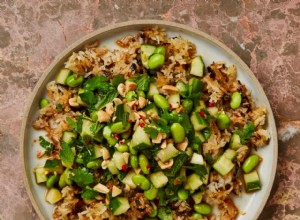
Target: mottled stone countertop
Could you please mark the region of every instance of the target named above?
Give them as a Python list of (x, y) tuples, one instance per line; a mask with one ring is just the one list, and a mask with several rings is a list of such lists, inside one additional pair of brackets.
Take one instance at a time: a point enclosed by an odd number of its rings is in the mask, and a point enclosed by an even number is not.
[(299, 54), (300, 46), (300, 0), (208, 0), (204, 1), (188, 0), (166, 0), (130, 1), (70, 0), (0, 0), (0, 160), (0, 220), (17, 219), (38, 219), (31, 205), (24, 187), (19, 154), (20, 129), (25, 103), (41, 75), (57, 55), (73, 42), (91, 32), (105, 26), (119, 22), (137, 19), (159, 19), (178, 22), (201, 30), (220, 40), (238, 54), (252, 70), (262, 85), (270, 101), (276, 120), (279, 136), (279, 151), (278, 168), (274, 185), (268, 201), (259, 219), (300, 219), (300, 58)]

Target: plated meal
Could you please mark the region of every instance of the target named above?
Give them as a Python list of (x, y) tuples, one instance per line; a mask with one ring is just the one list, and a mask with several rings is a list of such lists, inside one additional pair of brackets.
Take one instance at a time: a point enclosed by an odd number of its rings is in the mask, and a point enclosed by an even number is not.
[(126, 35), (116, 41), (117, 47), (112, 50), (97, 41), (73, 53), (57, 73), (55, 79), (47, 84), (46, 89), (47, 95), (40, 100), (38, 116), (32, 123), (34, 129), (46, 131), (35, 141), (40, 143), (40, 150), (36, 152), (36, 157), (45, 159), (45, 163), (34, 168), (36, 183), (45, 186), (45, 201), (53, 205), (53, 219), (225, 219), (236, 219), (242, 214), (232, 198), (251, 193), (255, 193), (264, 187), (257, 168), (264, 162), (259, 150), (270, 142), (270, 132), (266, 129), (267, 107), (256, 105), (250, 91), (237, 77), (239, 73), (235, 65), (218, 60), (211, 63), (204, 63), (202, 51), (193, 42), (180, 36), (169, 37), (167, 32), (158, 28), (146, 28), (133, 35)]

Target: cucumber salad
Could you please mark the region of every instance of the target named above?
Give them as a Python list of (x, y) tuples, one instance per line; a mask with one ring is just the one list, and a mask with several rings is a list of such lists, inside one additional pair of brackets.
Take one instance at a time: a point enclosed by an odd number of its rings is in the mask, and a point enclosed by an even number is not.
[(128, 35), (116, 41), (117, 47), (113, 51), (98, 42), (88, 45), (71, 55), (56, 76), (55, 80), (47, 84), (47, 96), (40, 100), (39, 113), (32, 126), (45, 132), (37, 141), (41, 147), (36, 156), (45, 160), (43, 166), (37, 166), (34, 171), (37, 184), (45, 184), (46, 202), (54, 204), (53, 219), (161, 219), (165, 220), (178, 219), (237, 219), (239, 210), (232, 197), (260, 190), (262, 186), (257, 168), (262, 161), (258, 150), (268, 144), (270, 136), (265, 127), (267, 111), (265, 107), (255, 105), (247, 88), (238, 80), (236, 67), (222, 62), (204, 63), (201, 56), (201, 48), (197, 48), (193, 43), (179, 36), (170, 38), (163, 29), (145, 29), (134, 35)]

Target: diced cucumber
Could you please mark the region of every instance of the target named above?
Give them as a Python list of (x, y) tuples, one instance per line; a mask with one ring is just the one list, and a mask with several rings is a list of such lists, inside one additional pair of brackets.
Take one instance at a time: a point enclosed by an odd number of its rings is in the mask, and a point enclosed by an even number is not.
[(111, 160), (108, 165), (108, 169), (112, 175), (115, 175), (119, 173), (119, 171), (114, 161), (112, 160)]
[(116, 166), (119, 170), (122, 170), (122, 166), (125, 165), (126, 165), (125, 158), (124, 160), (123, 154), (117, 151), (115, 151), (113, 155), (113, 160)]
[(156, 46), (145, 44), (143, 45), (141, 45), (141, 59), (142, 63), (145, 68), (148, 68), (148, 60), (151, 55), (155, 52)]
[(43, 167), (39, 167), (35, 169), (35, 173), (36, 181), (37, 183), (41, 183), (46, 182), (48, 178), (47, 176), (47, 172), (45, 168)]
[(208, 122), (203, 118), (200, 116), (199, 112), (193, 112), (191, 117), (190, 118), (190, 119), (195, 131), (199, 131), (207, 127), (208, 126)]
[(249, 192), (250, 192), (261, 189), (261, 184), (259, 176), (256, 170), (253, 171), (247, 174), (243, 174), (244, 179), (245, 183), (246, 191)]
[(204, 63), (201, 56), (198, 56), (194, 58), (193, 59), (191, 63), (191, 67), (190, 74), (193, 75), (201, 77), (203, 76), (205, 67), (204, 64)]
[(198, 131), (195, 131), (195, 138), (198, 137), (200, 139), (201, 143), (205, 142), (205, 139), (202, 133)]
[(48, 190), (46, 194), (46, 201), (50, 203), (50, 204), (54, 204), (61, 200), (62, 199), (62, 195), (60, 191), (59, 190), (55, 188), (52, 188)]
[(187, 147), (186, 151), (185, 151), (188, 156), (191, 157), (193, 153), (193, 149), (191, 147)]
[(64, 169), (62, 164), (61, 162), (56, 165), (57, 166), (51, 167), (45, 167), (47, 162), (52, 160), (50, 159), (46, 161), (44, 168), (46, 172), (56, 173), (59, 174), (63, 173)]
[(174, 146), (172, 143), (168, 143), (170, 144), (167, 144), (167, 147), (161, 150), (157, 153), (157, 157), (163, 162), (166, 162), (172, 158), (178, 155), (179, 153), (179, 152)]
[(189, 88), (187, 84), (180, 80), (178, 82), (177, 80), (176, 87), (179, 91), (179, 94), (184, 97), (185, 97), (189, 94), (188, 93)]
[(233, 169), (234, 165), (231, 160), (226, 157), (223, 155), (221, 155), (213, 165), (213, 167), (217, 172), (223, 176), (227, 174)]
[(214, 106), (215, 107), (207, 107), (207, 109), (206, 109), (210, 115), (216, 117), (218, 113), (218, 108)]
[(73, 132), (68, 131), (64, 131), (62, 139), (65, 143), (69, 144), (73, 143), (74, 139), (78, 138), (77, 137), (77, 134)]
[(127, 211), (130, 207), (129, 203), (128, 198), (122, 197), (114, 197), (116, 198), (112, 198), (110, 202), (110, 207), (113, 215), (117, 216), (123, 214), (127, 212)]
[(99, 158), (103, 156), (102, 149), (103, 148), (99, 145), (94, 145), (94, 152), (95, 158)]
[(240, 136), (238, 134), (234, 133), (231, 138), (230, 144), (230, 148), (231, 148), (235, 150), (239, 149), (242, 145), (240, 140)]
[(95, 134), (91, 131), (93, 130), (93, 126), (95, 126), (95, 123), (87, 119), (83, 119), (82, 122), (82, 130), (80, 135), (83, 137), (87, 136), (97, 141), (101, 142), (103, 139), (102, 135), (98, 134)]
[(150, 180), (152, 184), (153, 184), (156, 189), (161, 188), (165, 186), (168, 182), (168, 177), (161, 171), (158, 172), (150, 174)]
[(199, 103), (199, 105), (195, 108), (195, 112), (200, 112), (202, 110), (206, 110), (207, 108), (205, 103), (204, 100), (200, 100)]
[(152, 104), (147, 105), (143, 110), (145, 113), (149, 115), (153, 118), (157, 118), (159, 114), (158, 109), (154, 103), (150, 103)]
[(202, 155), (197, 153), (193, 153), (192, 157), (190, 161), (190, 163), (195, 164), (204, 165), (204, 160)]
[(168, 103), (174, 105), (178, 105), (179, 107), (180, 103), (180, 97), (179, 93), (173, 93), (175, 94), (171, 94), (168, 98)]
[(196, 204), (197, 204), (201, 203), (203, 195), (203, 192), (199, 192), (194, 194), (193, 193), (192, 197), (195, 203)]
[(88, 104), (82, 101), (82, 100), (79, 94), (86, 92), (83, 90), (85, 89), (79, 88), (78, 91), (77, 99), (77, 103), (82, 106), (88, 106)]
[(227, 149), (223, 154), (225, 157), (232, 161), (236, 156), (237, 155), (236, 151), (231, 149)]
[(66, 85), (66, 81), (67, 77), (73, 72), (71, 70), (67, 69), (63, 68), (65, 69), (61, 69), (57, 75), (55, 80), (56, 82), (57, 83), (62, 85)]
[(152, 100), (154, 95), (157, 94), (159, 94), (159, 92), (155, 84), (151, 83), (150, 82), (149, 89), (147, 94), (147, 98)]
[(152, 146), (149, 135), (146, 133), (142, 127), (138, 126), (134, 133), (133, 132), (131, 143), (131, 147), (137, 150), (140, 148), (143, 149), (148, 148)]
[(134, 171), (130, 171), (121, 181), (123, 184), (127, 184), (131, 189), (135, 189), (137, 187), (133, 182), (132, 180), (132, 176), (136, 175)]
[(194, 173), (192, 174), (191, 175), (187, 177), (185, 184), (185, 189), (192, 190), (197, 190), (202, 184), (203, 186), (203, 183), (199, 175), (198, 175)]

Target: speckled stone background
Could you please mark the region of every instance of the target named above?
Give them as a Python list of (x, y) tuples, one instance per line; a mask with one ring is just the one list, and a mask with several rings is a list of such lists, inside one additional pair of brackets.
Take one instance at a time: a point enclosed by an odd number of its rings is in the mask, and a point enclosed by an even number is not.
[(279, 151), (278, 170), (270, 198), (259, 219), (300, 219), (300, 88), (300, 58), (299, 54), (300, 30), (300, 0), (228, 0), (218, 1), (160, 0), (136, 1), (88, 0), (0, 0), (0, 155), (0, 220), (38, 219), (31, 205), (23, 185), (21, 166), (19, 162), (19, 146), (21, 122), (25, 103), (40, 76), (58, 54), (74, 41), (99, 28), (118, 22), (136, 19), (161, 19), (185, 24), (204, 31), (218, 39), (227, 45), (241, 57), (250, 67), (264, 88), (269, 99), (276, 118), (279, 135)]

